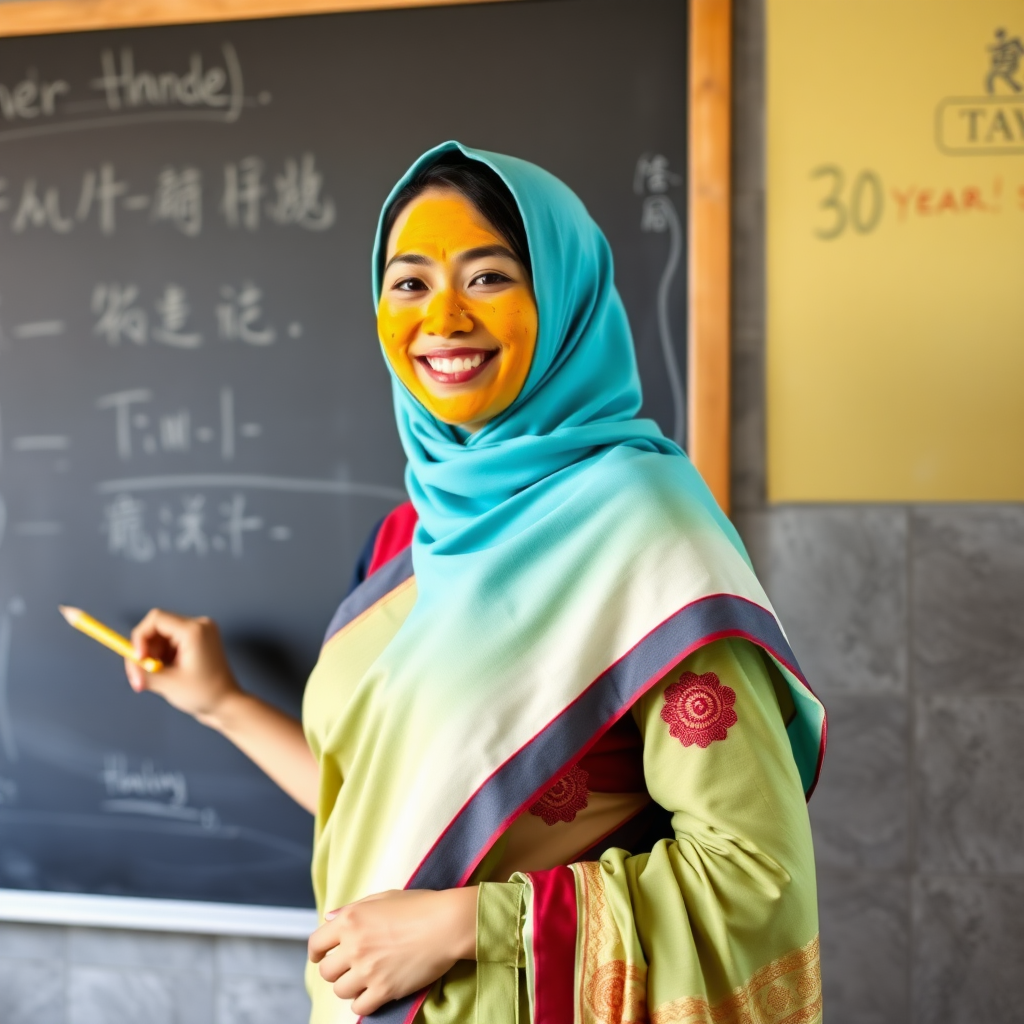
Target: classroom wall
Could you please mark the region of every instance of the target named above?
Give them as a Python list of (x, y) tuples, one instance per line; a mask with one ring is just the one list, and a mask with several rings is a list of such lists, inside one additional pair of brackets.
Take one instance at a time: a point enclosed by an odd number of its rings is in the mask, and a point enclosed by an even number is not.
[(765, 499), (764, 384), (765, 307), (764, 222), (764, 0), (735, 0), (734, 315), (733, 455), (734, 515), (805, 671), (829, 712), (828, 750), (819, 787), (810, 804), (818, 864), (825, 1016), (829, 1024), (1010, 1024), (1021, 1019), (1024, 999), (1024, 804), (1024, 548), (1024, 505), (831, 505), (767, 506)]
[(0, 1021), (4, 1024), (307, 1024), (310, 1006), (302, 981), (306, 952), (304, 942), (133, 932), (108, 929), (66, 928), (0, 922)]
[[(771, 506), (764, 501), (764, 0), (735, 0), (735, 49), (733, 458), (734, 514), (805, 670), (830, 711), (829, 754), (811, 810), (818, 859), (825, 1000), (829, 1024), (962, 1024), (1018, 1021), (1024, 1000), (1024, 803), (1016, 792), (1024, 777), (1024, 506)], [(304, 1024), (309, 1008), (301, 983), (304, 943), (0, 924), (0, 1022), (22, 1024)]]

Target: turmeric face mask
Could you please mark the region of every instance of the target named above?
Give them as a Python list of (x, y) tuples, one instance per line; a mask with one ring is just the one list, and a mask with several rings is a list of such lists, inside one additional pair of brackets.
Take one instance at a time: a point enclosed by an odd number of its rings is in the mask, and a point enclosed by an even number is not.
[(527, 376), (537, 341), (538, 313), (527, 273), (508, 245), (470, 201), (451, 191), (429, 190), (413, 200), (398, 218), (389, 236), (378, 318), (378, 334), (390, 364), (410, 392), (439, 420), (474, 431), (509, 407), (519, 394)]

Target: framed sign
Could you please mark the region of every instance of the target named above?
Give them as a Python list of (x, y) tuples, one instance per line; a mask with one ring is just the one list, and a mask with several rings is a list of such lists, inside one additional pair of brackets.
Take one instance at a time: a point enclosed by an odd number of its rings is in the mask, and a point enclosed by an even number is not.
[(768, 263), (768, 482), (772, 501), (1024, 501), (1024, 46), (1024, 6), (1017, 0), (836, 0), (769, 0)]

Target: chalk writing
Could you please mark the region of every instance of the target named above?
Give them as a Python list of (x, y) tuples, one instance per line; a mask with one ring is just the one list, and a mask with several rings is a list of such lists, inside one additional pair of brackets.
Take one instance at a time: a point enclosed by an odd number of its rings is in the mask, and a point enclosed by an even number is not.
[(178, 502), (164, 501), (155, 507), (129, 493), (118, 493), (104, 509), (103, 529), (106, 534), (109, 554), (140, 564), (151, 562), (159, 554), (193, 555), (203, 558), (210, 552), (228, 554), (239, 560), (246, 553), (246, 540), (250, 535), (264, 534), (272, 541), (286, 541), (292, 537), (291, 529), (278, 523), (269, 528), (261, 516), (252, 514), (245, 495), (237, 492), (225, 501), (208, 502), (206, 495), (195, 493), (182, 495)]
[(202, 344), (202, 335), (197, 332), (189, 332), (185, 330), (190, 311), (185, 290), (176, 284), (168, 284), (161, 297), (156, 300), (155, 306), (161, 322), (153, 331), (154, 341), (181, 348), (195, 348)]
[[(174, 106), (220, 108), (228, 108), (231, 103), (230, 93), (226, 91), (229, 77), (226, 68), (215, 66), (204, 69), (202, 55), (192, 53), (187, 71), (179, 73), (171, 71), (155, 72), (136, 69), (133, 49), (124, 46), (116, 57), (112, 50), (103, 50), (100, 57), (102, 74), (91, 82), (93, 88), (103, 92), (109, 111), (117, 111), (127, 108), (165, 108)], [(225, 56), (227, 64), (230, 44), (225, 44)]]
[(146, 312), (136, 304), (138, 289), (134, 284), (124, 285), (114, 283), (96, 285), (92, 299), (92, 310), (98, 317), (93, 329), (94, 334), (103, 336), (112, 345), (119, 345), (124, 338), (138, 345), (146, 344), (148, 334), (148, 318)]
[(78, 221), (87, 221), (95, 205), (100, 231), (107, 236), (113, 234), (116, 227), (116, 202), (129, 190), (126, 182), (117, 180), (113, 165), (109, 163), (103, 163), (97, 173), (91, 170), (84, 173), (75, 216)]
[(0, 116), (5, 122), (32, 121), (38, 117), (51, 118), (57, 113), (57, 104), (58, 98), (69, 93), (70, 89), (69, 83), (62, 79), (47, 80), (40, 79), (35, 69), (29, 69), (24, 78), (12, 85), (7, 85), (0, 81)]
[(154, 541), (146, 531), (143, 523), (144, 509), (143, 503), (127, 494), (119, 495), (104, 510), (104, 527), (108, 541), (108, 549), (112, 555), (120, 555), (133, 562), (143, 563), (152, 560), (156, 552)]
[(293, 159), (285, 160), (285, 172), (275, 178), (276, 199), (268, 209), (269, 216), (279, 224), (296, 224), (311, 230), (322, 231), (333, 225), (335, 218), (335, 208), (332, 199), (321, 199), (322, 175), (316, 171), (314, 157), (308, 153), (303, 155), (301, 162)]
[(129, 771), (127, 758), (119, 753), (105, 756), (103, 770), (101, 776), (108, 796), (136, 796), (165, 799), (170, 803), (182, 806), (188, 803), (188, 790), (184, 774), (179, 771), (157, 771), (151, 761), (144, 761), (138, 771)]
[(668, 158), (661, 154), (645, 154), (639, 158), (635, 169), (633, 185), (635, 193), (645, 196), (641, 216), (641, 231), (669, 234), (669, 254), (658, 286), (657, 303), (659, 337), (673, 404), (673, 423), (672, 438), (682, 447), (685, 436), (685, 395), (682, 377), (672, 335), (669, 314), (669, 301), (672, 285), (680, 264), (683, 242), (681, 222), (673, 202), (667, 194), (670, 187), (681, 183), (680, 176), (671, 171)]
[(107, 798), (101, 804), (102, 810), (109, 813), (133, 813), (196, 822), (206, 828), (214, 828), (220, 823), (216, 812), (210, 808), (189, 807), (187, 781), (184, 772), (161, 770), (150, 760), (144, 760), (136, 770), (131, 769), (128, 758), (120, 752), (104, 756), (104, 766), (100, 774)]
[(21, 233), (29, 226), (36, 228), (48, 227), (58, 234), (65, 234), (71, 231), (75, 221), (61, 214), (59, 193), (55, 187), (47, 187), (41, 196), (37, 190), (36, 178), (27, 178), (23, 184), (21, 195), (11, 225), (13, 232)]
[(220, 209), (230, 227), (244, 227), (253, 232), (260, 226), (261, 206), (266, 190), (262, 182), (263, 161), (253, 155), (234, 163), (228, 163), (224, 169), (224, 188)]
[[(128, 341), (141, 346), (151, 341), (181, 349), (195, 349), (203, 344), (204, 334), (191, 325), (192, 310), (186, 290), (177, 283), (168, 283), (152, 304), (156, 322), (152, 326), (149, 313), (140, 300), (140, 289), (133, 283), (108, 282), (95, 285), (90, 308), (96, 318), (92, 333), (103, 338), (113, 347)], [(226, 341), (241, 341), (250, 345), (262, 347), (273, 344), (279, 336), (276, 328), (265, 320), (262, 305), (263, 291), (250, 280), (238, 285), (223, 285), (220, 290), (220, 300), (214, 309), (218, 337)], [(302, 337), (302, 325), (293, 321), (287, 328), (288, 337)]]
[(263, 346), (272, 344), (277, 336), (274, 327), (262, 323), (261, 290), (248, 281), (240, 287), (224, 286), (221, 290), (222, 301), (216, 308), (219, 334), (221, 338), (228, 340), (239, 340), (252, 345)]
[(634, 173), (634, 190), (639, 196), (647, 192), (654, 194), (663, 194), (669, 191), (670, 187), (679, 185), (683, 182), (681, 176), (671, 171), (668, 158), (661, 154), (644, 154), (638, 159)]
[(93, 74), (77, 84), (63, 78), (47, 77), (30, 68), (20, 80), (0, 79), (0, 143), (30, 137), (105, 127), (114, 127), (171, 120), (194, 120), (227, 123), (238, 121), (246, 105), (267, 105), (273, 100), (269, 92), (262, 89), (254, 100), (245, 97), (242, 65), (232, 43), (222, 43), (217, 58), (198, 51), (168, 58), (169, 47), (161, 47), (161, 67), (146, 66), (130, 46), (100, 49)]
[(234, 460), (238, 437), (253, 441), (262, 435), (262, 427), (259, 423), (245, 422), (240, 425), (236, 422), (234, 390), (228, 386), (220, 389), (217, 413), (218, 429), (195, 423), (191, 409), (180, 409), (169, 412), (147, 412), (153, 399), (152, 391), (144, 388), (129, 389), (101, 396), (96, 403), (97, 410), (111, 410), (114, 414), (115, 441), (118, 458), (126, 462), (137, 455), (155, 455), (161, 452), (182, 453), (192, 450), (194, 442), (201, 446), (210, 444), (219, 438), (220, 457), (225, 461)]
[[(116, 235), (120, 214), (141, 214), (148, 211), (151, 223), (167, 223), (189, 237), (199, 237), (204, 225), (203, 171), (197, 166), (165, 166), (158, 171), (151, 189), (139, 190), (119, 175), (113, 163), (106, 161), (83, 172), (78, 186), (62, 197), (59, 187), (30, 174), (15, 185), (0, 177), (0, 212), (10, 213), (10, 230), (17, 235), (37, 229), (64, 236), (94, 220), (102, 235)], [(265, 218), (280, 226), (296, 226), (317, 233), (333, 227), (337, 213), (333, 199), (325, 193), (325, 182), (312, 153), (305, 153), (299, 158), (284, 158), (282, 171), (274, 176), (270, 188), (263, 182), (264, 162), (254, 155), (224, 166), (224, 190), (218, 207), (228, 227), (257, 231)]]
[(263, 201), (269, 191), (263, 182), (264, 162), (254, 155), (236, 162), (227, 164), (224, 169), (224, 190), (220, 208), (228, 225), (254, 231), (260, 227), (262, 210), (273, 221), (281, 225), (297, 225), (313, 231), (323, 231), (334, 225), (336, 214), (334, 200), (321, 194), (325, 180), (316, 167), (314, 154), (306, 153), (299, 159), (289, 158), (284, 161), (284, 171), (273, 178), (274, 198), (263, 207)]
[(190, 166), (179, 171), (170, 166), (159, 172), (152, 210), (152, 219), (171, 221), (185, 234), (193, 237), (199, 235), (202, 225), (202, 187), (200, 170)]
[(22, 323), (14, 326), (12, 333), (15, 338), (26, 339), (61, 336), (66, 330), (65, 321), (55, 320)]

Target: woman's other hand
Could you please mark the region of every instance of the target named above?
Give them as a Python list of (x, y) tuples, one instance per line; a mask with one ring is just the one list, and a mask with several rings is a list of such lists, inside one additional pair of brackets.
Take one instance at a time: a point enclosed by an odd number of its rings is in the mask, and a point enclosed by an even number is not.
[(150, 657), (160, 659), (166, 667), (158, 673), (148, 673), (139, 665), (129, 660), (125, 662), (129, 683), (136, 692), (149, 690), (165, 698), (171, 705), (209, 725), (215, 725), (218, 712), (227, 699), (241, 692), (227, 662), (217, 625), (208, 618), (186, 618), (158, 609), (152, 609), (132, 632), (132, 641), (138, 658)]
[(308, 946), (310, 961), (319, 964), (320, 974), (333, 988), (339, 998), (352, 1000), (352, 1013), (368, 1015), (387, 1002), (416, 992), (432, 984), (461, 959), (476, 959), (476, 912), (477, 886), (447, 890), (397, 890), (374, 895), (327, 914), (328, 920), (311, 935)]

